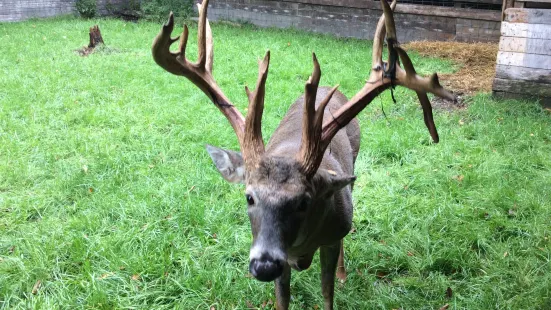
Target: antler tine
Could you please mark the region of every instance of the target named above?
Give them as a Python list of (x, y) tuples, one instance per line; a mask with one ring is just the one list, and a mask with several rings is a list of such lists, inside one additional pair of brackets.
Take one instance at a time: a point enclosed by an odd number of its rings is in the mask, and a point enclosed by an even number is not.
[(170, 37), (174, 27), (174, 15), (170, 13), (168, 21), (154, 39), (152, 47), (152, 54), (156, 63), (170, 73), (186, 77), (202, 91), (224, 115), (230, 123), (236, 134), (241, 146), (243, 140), (245, 121), (244, 117), (223, 93), (212, 76), (212, 64), (213, 60), (212, 41), (212, 35), (207, 16), (208, 0), (204, 0), (202, 5), (199, 6), (200, 15), (198, 29), (198, 63), (192, 63), (185, 58), (185, 53), (189, 32), (187, 26), (185, 26), (180, 41), (178, 52), (174, 53), (170, 51), (170, 46), (179, 39)]
[[(380, 18), (377, 25), (375, 33), (373, 42), (372, 59), (372, 70), (370, 76), (369, 81), (373, 81), (380, 78), (381, 74), (380, 73), (383, 68), (383, 61), (382, 57), (383, 51), (383, 42), (385, 38), (386, 33), (385, 22), (385, 15), (383, 14)], [(397, 2), (394, 0), (390, 6), (391, 10), (394, 11)]]
[(251, 92), (247, 86), (245, 88), (249, 102), (248, 111), (245, 122), (245, 128), (242, 153), (248, 170), (252, 168), (257, 164), (265, 150), (262, 136), (261, 125), (263, 111), (264, 107), (265, 91), (265, 85), (268, 73), (270, 58), (270, 51), (268, 50), (262, 62), (259, 62), (259, 71), (255, 91)]
[(386, 32), (386, 38), (389, 58), (387, 63), (388, 67), (385, 71), (385, 75), (389, 75), (391, 80), (395, 79), (396, 69), (398, 65), (398, 57), (395, 48), (398, 44), (396, 33), (396, 29), (392, 9), (386, 0), (380, 1), (382, 6), (385, 26)]
[(456, 97), (450, 92), (443, 88), (440, 84), (436, 73), (432, 74), (429, 78), (422, 77), (416, 74), (416, 71), (408, 55), (405, 50), (398, 46), (395, 47), (395, 48), (404, 66), (404, 71), (398, 73), (397, 85), (399, 85), (418, 91), (430, 92), (439, 97), (454, 101)]
[(430, 92), (442, 98), (454, 101), (455, 100), (455, 96), (440, 85), (437, 74), (435, 73), (429, 78), (423, 78), (416, 74), (416, 71), (407, 53), (400, 47), (396, 47), (396, 50), (401, 60), (405, 70), (397, 70), (397, 84), (402, 85), (411, 89), (415, 90), (422, 108), (423, 110), (424, 121), (434, 142), (439, 143), (439, 138), (432, 114), (432, 107), (426, 92)]
[(305, 91), (302, 136), (302, 140), (300, 149), (296, 159), (301, 163), (301, 171), (307, 176), (312, 176), (317, 170), (322, 161), (325, 148), (322, 142), (321, 137), (324, 112), (326, 106), (332, 97), (338, 86), (338, 85), (333, 88), (320, 103), (317, 109), (315, 108), (317, 92), (321, 75), (320, 65), (314, 52), (312, 56), (314, 66), (312, 74), (305, 85)]
[(209, 0), (203, 0), (202, 4), (196, 3), (199, 11), (198, 34), (198, 60), (197, 65), (201, 68), (205, 68), (206, 71), (212, 73), (212, 52), (213, 46), (212, 35), (209, 23), (207, 19), (207, 15), (208, 5)]

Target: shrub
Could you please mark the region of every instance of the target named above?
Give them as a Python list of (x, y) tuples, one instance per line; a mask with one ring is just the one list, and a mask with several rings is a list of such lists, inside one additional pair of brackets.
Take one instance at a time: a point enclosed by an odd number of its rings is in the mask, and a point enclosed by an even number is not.
[(92, 18), (96, 16), (97, 10), (97, 5), (96, 0), (77, 0), (76, 3), (76, 8), (80, 15), (81, 16), (85, 18)]
[(141, 0), (141, 12), (143, 16), (149, 19), (158, 21), (162, 21), (166, 20), (170, 11), (173, 12), (175, 17), (179, 19), (187, 19), (192, 16), (193, 12), (193, 8), (194, 2), (193, 0)]

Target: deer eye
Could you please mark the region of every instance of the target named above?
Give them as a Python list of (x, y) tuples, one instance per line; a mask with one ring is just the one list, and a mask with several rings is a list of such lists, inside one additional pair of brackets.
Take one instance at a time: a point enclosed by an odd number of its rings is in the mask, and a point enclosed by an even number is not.
[(308, 199), (303, 199), (298, 206), (297, 209), (298, 212), (305, 212), (307, 209), (310, 203), (310, 200)]
[(247, 204), (250, 206), (254, 204), (254, 200), (252, 196), (248, 194), (246, 194), (245, 197), (247, 201)]

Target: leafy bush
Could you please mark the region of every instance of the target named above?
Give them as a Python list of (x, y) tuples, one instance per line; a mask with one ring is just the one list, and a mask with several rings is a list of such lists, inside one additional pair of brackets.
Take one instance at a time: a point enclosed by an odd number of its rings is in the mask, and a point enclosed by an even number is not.
[(76, 3), (76, 8), (80, 15), (81, 16), (85, 18), (92, 18), (96, 16), (97, 10), (97, 5), (96, 0), (77, 0)]
[(143, 16), (149, 19), (158, 21), (162, 21), (166, 20), (170, 11), (173, 12), (175, 17), (179, 19), (187, 19), (193, 14), (193, 10), (194, 0), (141, 0), (141, 12)]

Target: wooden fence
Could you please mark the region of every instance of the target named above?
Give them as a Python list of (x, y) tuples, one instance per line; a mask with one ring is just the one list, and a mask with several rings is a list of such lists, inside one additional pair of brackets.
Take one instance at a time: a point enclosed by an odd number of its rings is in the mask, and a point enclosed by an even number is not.
[[(533, 97), (541, 100), (544, 105), (551, 105), (551, 9), (510, 8), (505, 10), (501, 30), (501, 36), (496, 67), (496, 75), (493, 85), (494, 94), (503, 97)], [(551, 4), (551, 0), (545, 1)]]

